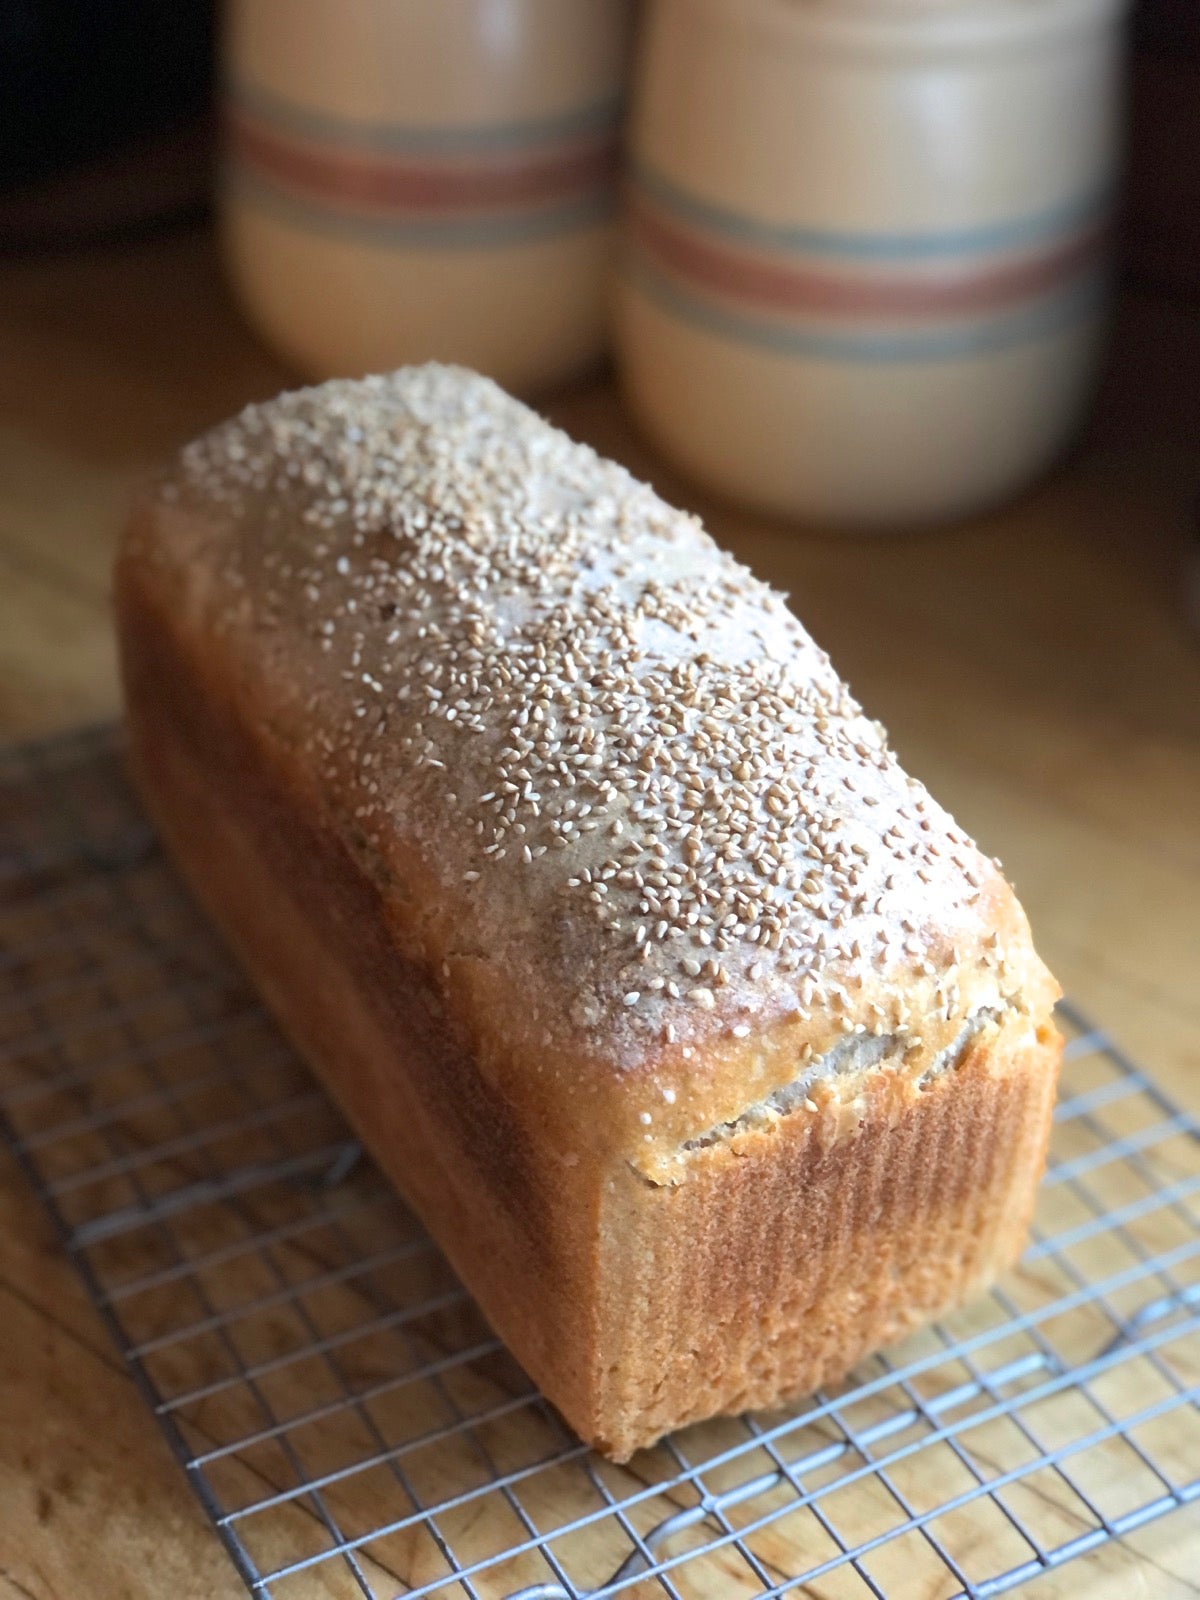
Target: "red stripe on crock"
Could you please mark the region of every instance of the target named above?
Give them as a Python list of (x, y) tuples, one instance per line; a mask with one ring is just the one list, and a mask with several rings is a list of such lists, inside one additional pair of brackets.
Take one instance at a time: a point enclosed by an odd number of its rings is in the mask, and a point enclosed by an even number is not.
[(616, 168), (617, 136), (609, 131), (550, 153), (526, 154), (506, 151), (495, 155), (416, 160), (412, 158), (320, 146), (285, 137), (238, 112), (228, 118), (228, 134), (234, 154), (247, 168), (306, 198), (371, 209), (436, 214), (504, 208), (567, 198), (603, 187), (612, 180)]
[(939, 267), (935, 276), (927, 267), (903, 276), (862, 270), (837, 273), (767, 261), (748, 252), (725, 246), (656, 212), (641, 199), (631, 199), (629, 215), (634, 236), (664, 266), (683, 279), (737, 301), (768, 311), (915, 316), (999, 309), (1043, 293), (1081, 273), (1097, 258), (1107, 230), (1100, 224), (1071, 235), (1037, 254), (982, 267), (968, 263), (956, 268)]

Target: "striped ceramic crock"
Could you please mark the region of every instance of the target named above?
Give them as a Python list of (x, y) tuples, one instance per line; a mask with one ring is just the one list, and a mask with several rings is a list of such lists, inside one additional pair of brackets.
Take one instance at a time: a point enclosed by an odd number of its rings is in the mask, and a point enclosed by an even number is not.
[(998, 498), (1039, 470), (1075, 428), (1092, 378), (1107, 287), (1119, 98), (1117, 0), (947, 0), (901, 7), (887, 0), (797, 5), (791, 0), (655, 0), (637, 89), (625, 206), (618, 345), (627, 391), (649, 431), (692, 472), (728, 495), (786, 513), (848, 523), (904, 522), (961, 513)]
[(322, 115), (245, 84), (230, 83), (226, 98), (226, 146), (231, 183), (254, 202), (315, 231), (413, 247), (486, 248), (550, 236), (607, 219), (613, 211), (621, 100), (614, 95), (569, 114), (530, 121), (443, 128), (372, 122)]
[(474, 365), (516, 388), (536, 388), (586, 366), (600, 351), (622, 101), (629, 0), (332, 0), (233, 0), (227, 36), (222, 209), (233, 277), (248, 311), (269, 338), (311, 373), (354, 372), (436, 357)]

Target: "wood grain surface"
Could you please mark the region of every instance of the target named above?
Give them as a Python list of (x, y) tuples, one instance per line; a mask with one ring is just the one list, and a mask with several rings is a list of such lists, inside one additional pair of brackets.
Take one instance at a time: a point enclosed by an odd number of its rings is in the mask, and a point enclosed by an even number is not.
[[(901, 757), (1008, 868), (1027, 907), (1043, 952), (1075, 999), (1149, 1067), (1175, 1096), (1200, 1109), (1200, 644), (1183, 621), (1184, 553), (1200, 519), (1200, 312), (1147, 298), (1125, 302), (1099, 412), (1071, 460), (1015, 506), (978, 522), (933, 533), (858, 539), (763, 522), (708, 504), (655, 459), (632, 431), (606, 378), (547, 402), (551, 416), (706, 516), (717, 537), (783, 589), (870, 710), (888, 724)], [(290, 380), (249, 336), (226, 300), (210, 240), (199, 232), (91, 254), (0, 265), (0, 736), (30, 736), (113, 714), (117, 704), (107, 598), (110, 555), (132, 484), (157, 458), (200, 429)], [(0, 1154), (0, 1600), (227, 1600), (243, 1591), (12, 1161)], [(1163, 1600), (1200, 1594), (1200, 1504), (1029, 1585), (1029, 1596), (1106, 1595)], [(297, 1600), (330, 1592), (316, 1576)]]

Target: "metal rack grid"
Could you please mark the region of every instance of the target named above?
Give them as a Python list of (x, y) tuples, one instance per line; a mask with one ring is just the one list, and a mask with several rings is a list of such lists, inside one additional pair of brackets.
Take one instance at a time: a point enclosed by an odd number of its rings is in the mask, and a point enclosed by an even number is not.
[(618, 1468), (592, 1455), (571, 1436), (492, 1335), (428, 1239), (376, 1175), (178, 886), (123, 782), (117, 735), (103, 729), (0, 754), (0, 1121), (245, 1583), (261, 1597), (441, 1595), (487, 1600), (577, 1600), (598, 1595), (777, 1596), (800, 1588), (826, 1596), (993, 1596), (1200, 1495), (1200, 1132), (1123, 1053), (1066, 1006), (1067, 1066), (1034, 1237), (1020, 1268), (979, 1304), (863, 1365), (843, 1388), (781, 1412), (696, 1426)]

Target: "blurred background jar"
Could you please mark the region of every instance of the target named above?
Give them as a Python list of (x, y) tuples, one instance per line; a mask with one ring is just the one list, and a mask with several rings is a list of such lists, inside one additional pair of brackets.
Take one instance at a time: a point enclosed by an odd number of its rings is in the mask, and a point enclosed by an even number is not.
[(651, 0), (634, 93), (631, 171), (617, 309), (617, 351), (627, 397), (649, 435), (699, 482), (748, 505), (814, 521), (862, 526), (916, 523), (966, 514), (1001, 500), (1046, 468), (1078, 428), (1093, 386), (1104, 330), (1112, 205), (1122, 134), (1122, 0)]
[(267, 340), (310, 377), (361, 373), (429, 359), (463, 362), (520, 391), (536, 390), (586, 369), (602, 354), (616, 161), (630, 22), (630, 0), (229, 0), (224, 41), (224, 155), (219, 199), (228, 267), (245, 310)]

